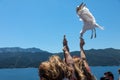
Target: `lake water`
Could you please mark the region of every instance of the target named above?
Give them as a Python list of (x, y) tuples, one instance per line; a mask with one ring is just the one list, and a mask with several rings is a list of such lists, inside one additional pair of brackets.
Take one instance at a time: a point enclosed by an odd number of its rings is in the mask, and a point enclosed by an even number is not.
[[(38, 69), (36, 68), (16, 68), (14, 69), (0, 69), (0, 80), (39, 80), (38, 73)], [(102, 77), (104, 73), (104, 72), (109, 71), (110, 71), (114, 74), (115, 80), (119, 79), (118, 78), (118, 71), (117, 71), (120, 67), (120, 66), (106, 66), (104, 67), (98, 66), (96, 67), (91, 67), (91, 70), (94, 75), (95, 75), (98, 80), (101, 78), (99, 77)]]

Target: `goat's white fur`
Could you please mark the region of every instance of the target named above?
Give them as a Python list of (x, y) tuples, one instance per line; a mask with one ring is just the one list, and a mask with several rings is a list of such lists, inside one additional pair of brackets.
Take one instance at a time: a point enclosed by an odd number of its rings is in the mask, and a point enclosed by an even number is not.
[(93, 34), (94, 32), (94, 37), (96, 37), (96, 32), (95, 28), (97, 27), (103, 30), (103, 27), (102, 27), (96, 23), (96, 21), (94, 17), (87, 7), (86, 7), (84, 3), (81, 3), (81, 5), (77, 7), (77, 11), (76, 9), (78, 16), (79, 16), (81, 21), (83, 21), (84, 24), (82, 30), (80, 32), (81, 37), (83, 37), (83, 34), (88, 30), (92, 30), (92, 33), (91, 38), (93, 38)]

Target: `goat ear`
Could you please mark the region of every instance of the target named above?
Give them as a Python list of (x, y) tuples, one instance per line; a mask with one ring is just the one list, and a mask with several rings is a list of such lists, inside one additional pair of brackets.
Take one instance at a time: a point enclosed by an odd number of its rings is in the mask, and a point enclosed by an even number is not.
[(79, 7), (80, 8), (85, 4), (82, 2)]
[(83, 7), (87, 6), (85, 5), (87, 4), (83, 4)]
[(82, 9), (84, 9), (82, 8), (86, 6), (87, 5), (82, 2), (78, 7), (77, 5), (76, 12), (77, 12)]
[(79, 7), (79, 11), (80, 10), (87, 5), (82, 2), (79, 6), (78, 9)]

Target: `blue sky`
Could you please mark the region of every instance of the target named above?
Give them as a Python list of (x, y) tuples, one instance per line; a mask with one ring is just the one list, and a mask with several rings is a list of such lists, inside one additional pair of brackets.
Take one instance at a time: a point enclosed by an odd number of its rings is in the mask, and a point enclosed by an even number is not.
[(77, 6), (82, 2), (86, 2), (87, 6), (92, 13), (95, 17), (98, 24), (102, 26), (104, 26), (104, 30), (97, 29), (97, 38), (93, 39), (90, 39), (91, 33), (91, 31), (87, 31), (84, 36), (85, 42), (86, 42), (85, 49), (89, 49), (93, 48), (98, 49), (111, 48), (109, 47), (120, 49), (120, 0), (0, 0), (0, 47), (17, 47), (28, 48), (35, 47), (39, 48), (43, 50), (46, 50), (50, 52), (62, 52), (62, 45), (63, 35), (66, 34), (68, 41), (69, 46), (71, 51), (79, 50), (79, 33), (82, 28), (83, 24), (83, 23), (79, 21), (79, 19), (76, 14), (76, 6)]

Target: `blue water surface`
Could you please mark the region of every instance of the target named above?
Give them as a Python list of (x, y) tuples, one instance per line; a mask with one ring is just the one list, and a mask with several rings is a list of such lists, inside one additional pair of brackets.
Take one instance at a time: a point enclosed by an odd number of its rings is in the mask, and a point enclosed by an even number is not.
[[(13, 69), (0, 69), (0, 80), (39, 80), (38, 71), (38, 69), (36, 68), (15, 68)], [(96, 76), (97, 80), (101, 79), (99, 78), (103, 76), (104, 72), (109, 71), (111, 71), (114, 75), (115, 79), (113, 80), (117, 80), (118, 78), (118, 70), (120, 67), (120, 66), (106, 66), (102, 67), (104, 66), (100, 66), (94, 67), (92, 65), (91, 69), (92, 73)]]
[(92, 73), (96, 76), (97, 80), (100, 80), (100, 77), (103, 77), (105, 72), (109, 72), (108, 71), (112, 72), (114, 76), (114, 80), (118, 80), (118, 75), (119, 77), (118, 72), (118, 68), (119, 70), (120, 66), (103, 66), (105, 67), (101, 66), (96, 66), (98, 67), (91, 67), (91, 69)]
[(0, 80), (39, 80), (38, 73), (38, 69), (36, 68), (16, 68), (14, 69), (0, 69)]

